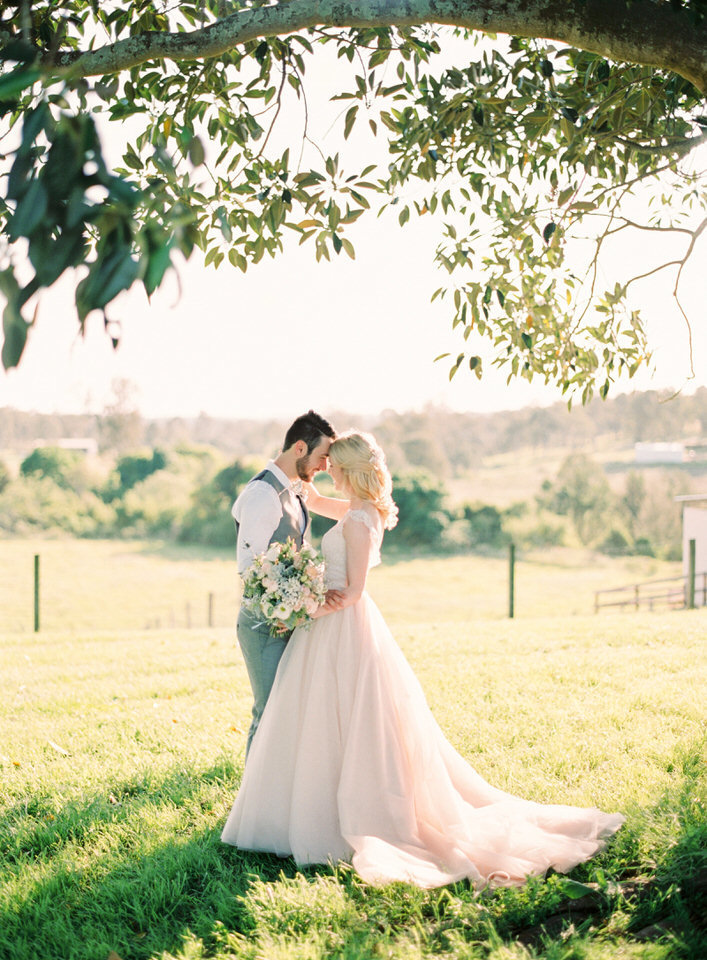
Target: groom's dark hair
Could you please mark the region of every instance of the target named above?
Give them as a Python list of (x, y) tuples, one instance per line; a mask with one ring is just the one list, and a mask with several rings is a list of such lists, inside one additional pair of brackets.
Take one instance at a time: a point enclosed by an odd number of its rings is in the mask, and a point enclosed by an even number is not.
[(307, 413), (297, 418), (289, 428), (286, 434), (283, 446), (283, 452), (300, 440), (305, 440), (308, 454), (316, 447), (324, 436), (335, 440), (336, 434), (334, 429), (328, 421), (310, 409)]

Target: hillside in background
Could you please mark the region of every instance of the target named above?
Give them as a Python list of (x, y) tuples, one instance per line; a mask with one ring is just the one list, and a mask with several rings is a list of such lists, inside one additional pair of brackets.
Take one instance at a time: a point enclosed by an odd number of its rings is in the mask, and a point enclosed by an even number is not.
[[(400, 524), (387, 536), (388, 547), (432, 552), (499, 551), (511, 541), (526, 551), (554, 547), (588, 548), (612, 555), (639, 555), (677, 561), (681, 556), (681, 510), (676, 496), (707, 493), (707, 388), (690, 396), (635, 393), (569, 411), (564, 404), (491, 414), (468, 414), (430, 407), (418, 412), (398, 413), (387, 410), (374, 418), (324, 411), (340, 431), (353, 426), (374, 431), (386, 451), (395, 482), (394, 495), (400, 509)], [(288, 422), (220, 419), (203, 415), (194, 419), (146, 420), (123, 400), (99, 415), (61, 416), (0, 409), (0, 536), (17, 537), (59, 533), (82, 537), (158, 538), (232, 548), (234, 535), (229, 509), (240, 488), (268, 457), (278, 452)], [(636, 442), (672, 443), (679, 447), (651, 464), (636, 460)], [(89, 439), (90, 455), (63, 448), (73, 439)], [(320, 536), (327, 525), (317, 519), (313, 535)], [(317, 481), (328, 490), (325, 476)]]
[[(486, 414), (453, 412), (443, 408), (429, 407), (420, 412), (397, 413), (385, 410), (379, 415), (366, 417), (344, 412), (323, 410), (337, 428), (358, 427), (374, 431), (386, 450), (392, 469), (422, 468), (446, 478), (479, 466), (483, 458), (527, 448), (534, 450), (556, 448), (589, 451), (602, 446), (626, 447), (641, 441), (684, 441), (707, 446), (707, 388), (699, 388), (691, 397), (655, 391), (630, 393), (568, 410), (566, 403)], [(0, 407), (0, 450), (28, 453), (42, 438), (48, 445), (60, 438), (86, 437), (95, 439), (101, 450), (121, 452), (138, 447), (172, 446), (183, 443), (208, 444), (233, 457), (269, 456), (279, 448), (287, 422), (242, 416), (224, 420), (203, 414), (196, 418), (144, 419), (123, 399), (99, 414), (69, 415), (32, 413)], [(305, 409), (293, 408), (293, 417)]]

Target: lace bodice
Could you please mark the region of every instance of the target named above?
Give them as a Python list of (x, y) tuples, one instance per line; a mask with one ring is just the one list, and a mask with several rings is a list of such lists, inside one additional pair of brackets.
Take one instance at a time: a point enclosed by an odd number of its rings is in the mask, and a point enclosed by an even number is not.
[(351, 522), (363, 523), (369, 529), (371, 534), (368, 569), (381, 562), (380, 549), (383, 533), (382, 522), (378, 517), (374, 517), (364, 509), (349, 510), (323, 537), (321, 547), (325, 562), (325, 576), (327, 589), (341, 589), (347, 585), (346, 544), (344, 537), (344, 525)]

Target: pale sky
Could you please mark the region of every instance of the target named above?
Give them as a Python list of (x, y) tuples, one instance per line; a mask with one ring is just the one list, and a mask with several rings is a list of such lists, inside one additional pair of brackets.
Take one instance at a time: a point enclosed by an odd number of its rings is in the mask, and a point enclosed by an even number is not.
[[(251, 267), (245, 276), (225, 262), (218, 271), (200, 265), (198, 252), (179, 271), (181, 294), (173, 274), (149, 304), (137, 287), (108, 311), (122, 322), (121, 346), (113, 351), (99, 315), (90, 316), (85, 340), (78, 337), (70, 284), (60, 283), (42, 298), (37, 321), (18, 371), (0, 372), (0, 405), (51, 412), (99, 411), (112, 399), (112, 381), (124, 379), (135, 385), (134, 400), (143, 415), (154, 417), (209, 415), (233, 418), (285, 418), (308, 407), (373, 415), (386, 408), (404, 411), (435, 404), (454, 409), (480, 412), (549, 403), (561, 398), (558, 389), (519, 381), (506, 387), (506, 373), (491, 368), (489, 347), (474, 346), (486, 361), (483, 380), (460, 371), (450, 384), (446, 359), (433, 364), (434, 357), (447, 350), (456, 355), (464, 346), (451, 329), (451, 305), (444, 301), (429, 302), (432, 293), (447, 278), (431, 262), (438, 239), (437, 225), (429, 218), (414, 220), (401, 230), (394, 216), (364, 216), (348, 234), (356, 246), (356, 261), (342, 255), (317, 265), (313, 247), (289, 245), (284, 256)], [(707, 234), (682, 284), (683, 300), (692, 319), (696, 378), (690, 382), (686, 327), (670, 297), (674, 278), (666, 271), (637, 287), (635, 301), (648, 321), (656, 369), (621, 383), (618, 389), (683, 388), (686, 392), (707, 384), (707, 329), (704, 306), (707, 300)], [(343, 107), (326, 105), (330, 76), (313, 77), (320, 117), (318, 140), (327, 154), (339, 149), (340, 127), (331, 130), (331, 120)], [(640, 273), (658, 260), (662, 250), (650, 234), (616, 248), (614, 260)], [(362, 129), (347, 147), (361, 167), (381, 148)], [(667, 252), (681, 255), (685, 238)]]

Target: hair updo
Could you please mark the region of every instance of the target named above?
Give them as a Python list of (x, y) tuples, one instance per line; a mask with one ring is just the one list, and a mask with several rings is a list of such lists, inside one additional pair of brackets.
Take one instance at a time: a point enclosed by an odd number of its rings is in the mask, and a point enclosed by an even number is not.
[(342, 469), (344, 477), (355, 496), (373, 504), (381, 515), (385, 529), (390, 529), (396, 525), (398, 510), (391, 496), (392, 486), (391, 476), (387, 466), (384, 453), (372, 435), (362, 432), (350, 431), (341, 435), (331, 444), (328, 454), (331, 462)]

